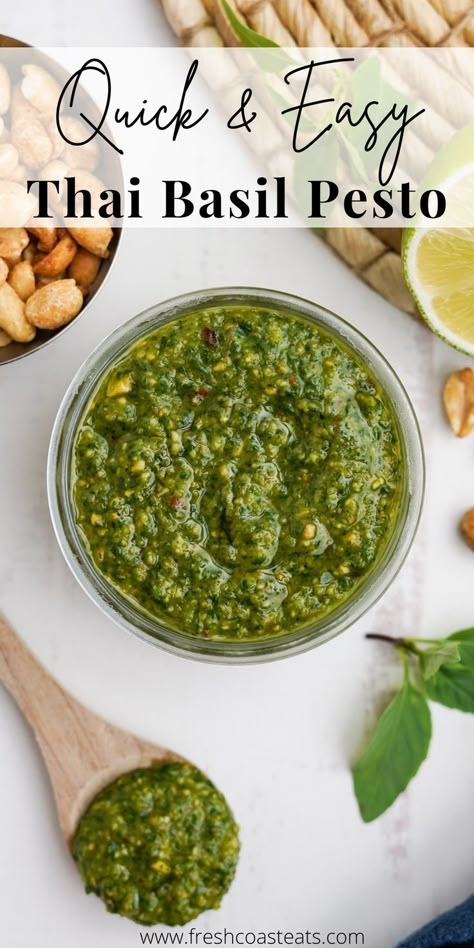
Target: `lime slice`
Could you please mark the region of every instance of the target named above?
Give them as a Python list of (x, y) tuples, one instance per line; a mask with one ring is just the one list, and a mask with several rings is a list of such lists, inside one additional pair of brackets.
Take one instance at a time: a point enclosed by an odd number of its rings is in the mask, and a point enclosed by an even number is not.
[(447, 225), (406, 229), (403, 234), (402, 247), (402, 260), (407, 285), (417, 304), (421, 314), (432, 330), (446, 342), (469, 355), (474, 356), (474, 189), (473, 126), (469, 126), (453, 137), (435, 160), (422, 187), (437, 187), (446, 195), (448, 212)]
[(405, 275), (409, 288), (417, 303), (419, 310), (431, 329), (448, 343), (466, 353), (474, 356), (474, 228), (459, 228), (416, 230), (409, 236), (404, 247), (403, 260)]

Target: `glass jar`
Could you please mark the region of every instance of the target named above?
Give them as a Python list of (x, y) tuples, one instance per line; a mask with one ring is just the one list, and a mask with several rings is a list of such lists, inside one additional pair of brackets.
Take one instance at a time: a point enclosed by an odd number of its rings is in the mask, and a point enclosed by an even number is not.
[[(327, 641), (353, 624), (381, 597), (397, 575), (413, 542), (421, 512), (424, 489), (424, 456), (419, 426), (407, 393), (390, 365), (372, 343), (350, 324), (315, 303), (284, 293), (270, 290), (240, 287), (229, 287), (192, 292), (161, 303), (134, 317), (110, 334), (88, 357), (69, 386), (58, 412), (51, 439), (48, 462), (48, 492), (51, 515), (56, 535), (65, 558), (74, 575), (91, 599), (115, 622), (150, 643), (177, 654), (204, 661), (227, 663), (250, 663), (276, 659), (302, 652)], [(381, 386), (392, 409), (398, 428), (402, 461), (402, 487), (398, 512), (393, 524), (392, 532), (373, 568), (360, 582), (349, 596), (328, 614), (290, 632), (259, 639), (220, 641), (190, 635), (175, 629), (140, 609), (122, 594), (98, 571), (86, 550), (75, 520), (70, 488), (73, 448), (77, 429), (100, 379), (138, 339), (171, 320), (178, 319), (200, 308), (238, 304), (269, 308), (310, 321), (337, 339), (368, 367)]]

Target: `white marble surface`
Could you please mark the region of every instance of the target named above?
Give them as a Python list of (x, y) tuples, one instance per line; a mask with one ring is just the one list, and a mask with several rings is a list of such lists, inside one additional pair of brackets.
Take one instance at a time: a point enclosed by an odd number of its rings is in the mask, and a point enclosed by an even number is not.
[[(464, 509), (474, 503), (474, 455), (472, 439), (457, 443), (445, 424), (440, 405), (440, 385), (447, 370), (468, 362), (362, 286), (311, 233), (250, 231), (245, 233), (190, 231), (125, 233), (117, 268), (97, 301), (64, 338), (35, 356), (0, 369), (0, 607), (45, 665), (76, 697), (114, 722), (179, 751), (199, 764), (225, 792), (242, 827), (242, 854), (237, 878), (220, 911), (202, 916), (197, 925), (202, 931), (363, 931), (368, 948), (390, 948), (408, 931), (470, 893), (472, 885), (472, 803), (474, 784), (471, 717), (439, 707), (433, 707), (434, 734), (429, 758), (407, 792), (386, 815), (370, 826), (362, 825), (353, 796), (348, 764), (398, 674), (390, 653), (362, 638), (368, 629), (439, 636), (474, 622), (474, 558), (456, 537), (456, 523)], [(421, 419), (428, 455), (428, 485), (422, 528), (406, 566), (388, 594), (369, 616), (335, 641), (304, 656), (270, 665), (235, 669), (195, 664), (161, 653), (115, 627), (86, 599), (62, 560), (50, 524), (45, 495), (45, 465), (49, 435), (58, 405), (70, 378), (92, 347), (117, 324), (157, 300), (193, 288), (228, 283), (267, 285), (315, 298), (363, 328), (388, 356), (411, 392)], [(59, 836), (47, 777), (30, 733), (8, 696), (0, 688), (0, 944), (13, 948), (130, 948), (141, 943), (134, 924), (106, 914), (97, 898), (84, 896), (78, 876)], [(149, 0), (71, 4), (44, 0), (40, 10), (28, 2), (8, 9), (1, 30), (36, 43), (168, 44), (172, 38), (158, 6)]]

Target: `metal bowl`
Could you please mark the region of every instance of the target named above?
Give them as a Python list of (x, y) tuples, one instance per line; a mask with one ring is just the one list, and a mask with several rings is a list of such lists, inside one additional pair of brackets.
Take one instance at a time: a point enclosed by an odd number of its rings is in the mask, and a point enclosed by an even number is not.
[[(114, 233), (110, 246), (110, 256), (102, 262), (97, 276), (90, 289), (83, 307), (75, 318), (69, 323), (57, 330), (39, 330), (34, 339), (29, 343), (12, 342), (8, 345), (0, 348), (0, 365), (12, 362), (31, 354), (47, 345), (65, 332), (84, 315), (90, 304), (94, 300), (107, 278), (116, 256), (122, 233), (121, 228), (115, 228)], [(35, 59), (60, 82), (64, 83), (68, 77), (66, 72), (61, 65), (42, 53), (35, 51)], [(0, 48), (30, 48), (28, 44), (16, 39), (0, 34)], [(105, 175), (113, 166), (113, 173), (116, 179), (118, 174), (121, 184), (123, 180), (120, 161), (115, 153), (110, 155), (108, 164), (104, 171)], [(82, 93), (86, 102), (91, 115), (99, 115), (98, 109), (93, 101), (86, 93)], [(110, 130), (106, 133), (110, 136)]]

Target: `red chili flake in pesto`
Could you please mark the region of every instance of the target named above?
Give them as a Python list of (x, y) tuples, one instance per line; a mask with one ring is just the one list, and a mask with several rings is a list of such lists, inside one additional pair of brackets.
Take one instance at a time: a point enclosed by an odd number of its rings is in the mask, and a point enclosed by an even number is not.
[(218, 344), (218, 336), (216, 330), (209, 327), (204, 327), (202, 330), (202, 340), (210, 346), (215, 348)]
[(168, 498), (168, 502), (169, 506), (177, 510), (181, 510), (185, 508), (185, 504), (183, 499), (173, 495)]
[(289, 378), (289, 382), (292, 386), (293, 385), (296, 383), (296, 380), (294, 376), (290, 376)]
[(203, 637), (209, 637), (209, 632), (205, 630), (201, 633), (202, 638)]
[(203, 399), (207, 397), (209, 393), (209, 390), (205, 388), (201, 388), (195, 392), (193, 396), (196, 400), (196, 398)]

